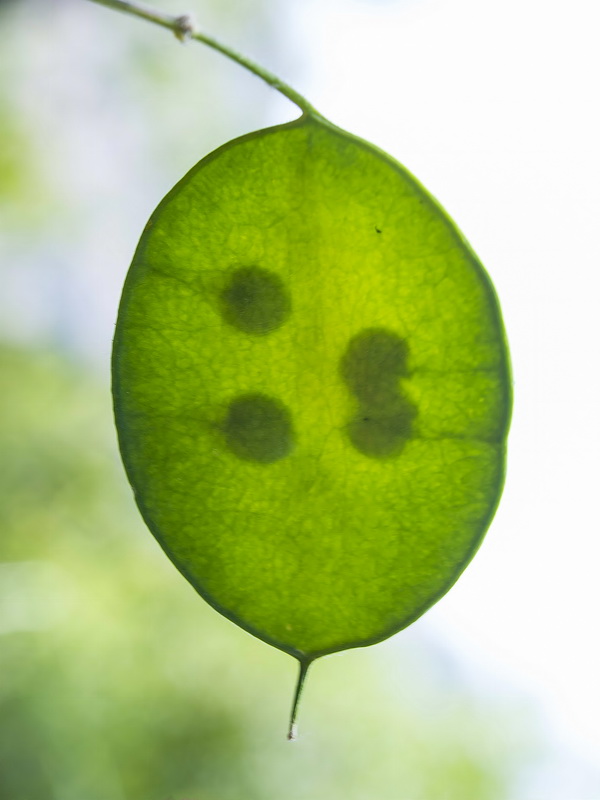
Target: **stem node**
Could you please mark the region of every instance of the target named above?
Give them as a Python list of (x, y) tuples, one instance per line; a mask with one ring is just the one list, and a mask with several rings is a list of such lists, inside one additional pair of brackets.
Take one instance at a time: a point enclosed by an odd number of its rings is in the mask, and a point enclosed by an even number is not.
[(189, 14), (184, 14), (174, 19), (174, 26), (173, 33), (180, 42), (185, 43), (192, 38), (195, 32), (195, 25), (193, 17)]

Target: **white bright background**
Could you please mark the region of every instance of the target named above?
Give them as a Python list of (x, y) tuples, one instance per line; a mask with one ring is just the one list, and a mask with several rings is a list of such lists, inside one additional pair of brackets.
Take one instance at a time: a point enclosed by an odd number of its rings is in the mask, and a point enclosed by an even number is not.
[(600, 381), (599, 336), (600, 213), (599, 4), (591, 0), (505, 0), (501, 3), (476, 0), (410, 0), (384, 3), (310, 0), (292, 6), (290, 23), (311, 71), (300, 88), (322, 113), (337, 124), (379, 145), (407, 166), (449, 211), (489, 270), (500, 297), (512, 353), (515, 402), (510, 444), (508, 477), (501, 507), (480, 552), (452, 591), (420, 623), (436, 634), (473, 679), (512, 685), (536, 699), (560, 754), (534, 782), (536, 797), (566, 800), (598, 799), (600, 786), (595, 768), (600, 765), (599, 522)]

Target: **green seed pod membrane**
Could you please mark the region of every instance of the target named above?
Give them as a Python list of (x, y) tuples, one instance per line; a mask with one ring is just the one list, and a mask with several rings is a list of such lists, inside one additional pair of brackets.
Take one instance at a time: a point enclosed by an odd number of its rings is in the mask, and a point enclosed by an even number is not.
[(124, 287), (114, 346), (113, 385), (121, 453), (143, 518), (171, 560), (208, 603), (240, 626), (305, 663), (327, 653), (377, 642), (412, 623), (450, 588), (474, 554), (494, 514), (502, 488), (511, 399), (508, 353), (498, 303), (488, 276), (448, 216), (406, 170), (376, 148), (309, 114), (289, 124), (253, 133), (223, 146), (196, 165), (161, 202), (143, 233)]

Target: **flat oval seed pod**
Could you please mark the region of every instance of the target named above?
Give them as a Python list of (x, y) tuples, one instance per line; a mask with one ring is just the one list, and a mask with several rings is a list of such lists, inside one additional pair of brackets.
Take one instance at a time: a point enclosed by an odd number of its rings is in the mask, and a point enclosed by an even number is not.
[(114, 397), (122, 456), (143, 517), (173, 563), (213, 607), (251, 633), (299, 659), (304, 668), (318, 656), (379, 641), (412, 623), (450, 588), (475, 553), (496, 509), (503, 481), (511, 396), (507, 348), (498, 304), (488, 276), (448, 216), (411, 175), (387, 155), (310, 113), (295, 122), (237, 138), (202, 160), (161, 202), (144, 231), (124, 288), (114, 346)]

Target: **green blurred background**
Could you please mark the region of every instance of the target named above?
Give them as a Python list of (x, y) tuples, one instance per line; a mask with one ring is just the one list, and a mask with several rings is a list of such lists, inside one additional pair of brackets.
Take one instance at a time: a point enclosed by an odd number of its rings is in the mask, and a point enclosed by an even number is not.
[[(538, 707), (507, 684), (484, 677), (475, 685), (426, 626), (419, 624), (384, 645), (322, 659), (313, 669), (300, 710), (300, 740), (290, 745), (284, 738), (297, 664), (234, 626), (203, 603), (161, 552), (139, 518), (116, 451), (109, 387), (109, 352), (120, 288), (138, 236), (158, 200), (203, 154), (240, 133), (293, 117), (294, 110), (233, 64), (196, 45), (182, 47), (164, 31), (79, 0), (4, 0), (0, 5), (0, 197), (2, 294), (0, 328), (0, 800), (242, 800), (524, 800), (531, 778), (553, 754)], [(311, 55), (299, 52), (284, 2), (275, 0), (204, 0), (193, 8), (206, 29), (294, 81)], [(163, 10), (181, 12), (179, 3), (162, 1)]]

